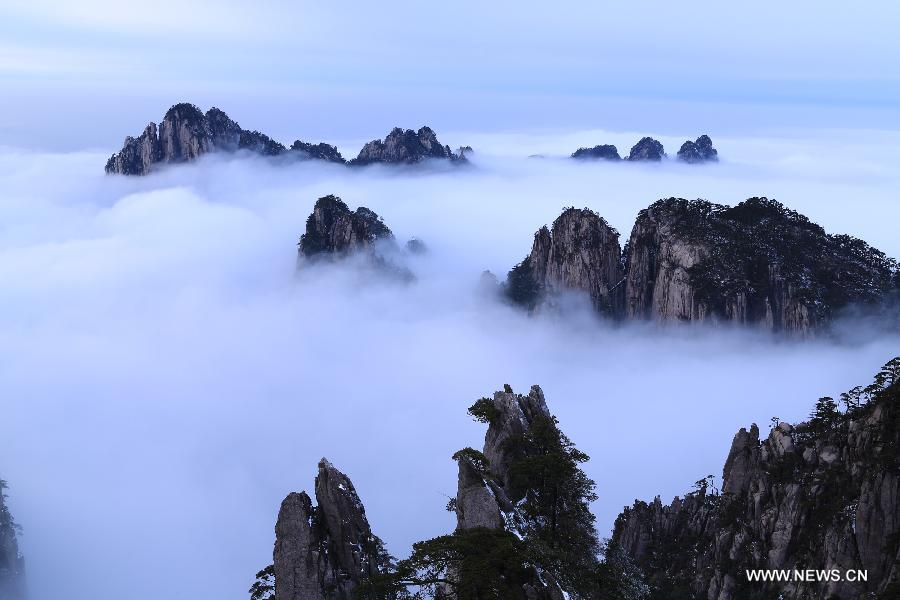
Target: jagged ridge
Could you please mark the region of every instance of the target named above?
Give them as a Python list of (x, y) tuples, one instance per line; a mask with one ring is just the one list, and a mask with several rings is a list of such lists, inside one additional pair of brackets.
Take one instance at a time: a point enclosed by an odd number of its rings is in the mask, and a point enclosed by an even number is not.
[[(702, 479), (697, 490), (665, 507), (658, 497), (651, 503), (637, 501), (617, 518), (612, 541), (625, 550), (646, 573), (652, 589), (651, 600), (707, 598), (714, 600), (761, 600), (782, 597), (786, 600), (826, 600), (832, 598), (896, 598), (900, 588), (900, 357), (887, 364), (870, 387), (856, 388), (841, 397), (848, 409), (841, 414), (832, 398), (821, 399), (809, 421), (795, 426), (779, 422), (761, 444), (757, 425), (737, 432), (723, 470), (723, 486), (720, 494)], [(794, 582), (749, 582), (746, 569), (809, 569), (866, 570), (868, 581)]]
[(721, 321), (757, 325), (774, 332), (784, 331), (806, 337), (826, 328), (840, 310), (855, 305), (877, 307), (891, 305), (900, 281), (896, 262), (856, 237), (829, 234), (802, 215), (766, 198), (751, 198), (733, 208), (704, 201), (671, 198), (659, 201), (639, 213), (625, 248), (620, 250), (617, 232), (592, 210), (568, 208), (555, 220), (551, 229), (541, 228), (536, 234), (530, 255), (509, 273), (504, 291), (511, 300), (532, 309), (547, 303), (565, 289), (586, 292), (598, 312), (621, 319), (652, 319), (660, 321)]

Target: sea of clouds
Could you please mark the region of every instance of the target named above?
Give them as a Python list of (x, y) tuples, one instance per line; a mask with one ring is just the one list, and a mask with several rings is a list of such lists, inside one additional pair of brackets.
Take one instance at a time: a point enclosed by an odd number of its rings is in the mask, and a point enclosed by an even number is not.
[[(476, 292), (482, 269), (502, 275), (529, 252), (533, 233), (567, 206), (594, 208), (627, 238), (637, 212), (660, 197), (677, 196), (734, 204), (750, 196), (773, 196), (834, 232), (851, 233), (894, 256), (900, 255), (896, 133), (824, 130), (777, 138), (716, 139), (723, 161), (709, 166), (578, 163), (564, 157), (578, 146), (615, 142), (625, 152), (641, 135), (594, 132), (534, 135), (450, 133), (445, 141), (477, 148), (470, 168), (358, 169), (315, 163), (276, 165), (250, 157), (217, 157), (138, 179), (103, 175), (104, 153), (49, 154), (0, 149), (0, 475), (11, 483), (10, 508), (24, 528), (23, 545), (33, 597), (40, 599), (243, 599), (256, 571), (270, 562), (277, 508), (287, 492), (311, 488), (318, 460), (324, 455), (353, 479), (374, 529), (395, 556), (406, 556), (411, 542), (451, 531), (455, 520), (442, 509), (457, 487), (453, 451), (482, 443), (484, 426), (466, 416), (468, 405), (508, 383), (520, 393), (540, 383), (564, 431), (592, 458), (585, 469), (597, 483), (599, 499), (593, 507), (604, 536), (623, 505), (660, 494), (666, 502), (708, 474), (720, 474), (734, 431), (756, 421), (765, 434), (771, 416), (794, 422), (805, 417), (816, 399), (867, 382), (879, 365), (900, 352), (900, 336), (848, 322), (842, 337), (811, 342), (777, 340), (749, 331), (608, 325), (582, 310), (531, 318)], [(430, 253), (409, 259), (418, 281), (409, 285), (370, 278), (353, 263), (296, 270), (296, 244), (316, 198), (331, 193), (380, 213), (401, 242), (415, 235), (425, 241)], [(684, 138), (662, 139), (672, 154)], [(351, 140), (341, 146), (350, 156), (361, 140)]]

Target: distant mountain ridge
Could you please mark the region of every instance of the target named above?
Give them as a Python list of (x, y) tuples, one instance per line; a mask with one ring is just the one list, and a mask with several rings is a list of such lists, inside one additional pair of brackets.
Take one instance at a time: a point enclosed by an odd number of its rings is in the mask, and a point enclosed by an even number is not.
[(190, 162), (210, 153), (229, 153), (244, 151), (264, 156), (281, 156), (342, 164), (363, 165), (374, 163), (405, 164), (417, 163), (427, 159), (438, 159), (461, 163), (466, 162), (465, 154), (472, 148), (464, 147), (454, 154), (448, 146), (440, 144), (433, 130), (426, 126), (417, 131), (394, 128), (383, 141), (377, 140), (368, 143), (354, 160), (346, 161), (336, 147), (325, 143), (312, 143), (296, 140), (289, 148), (258, 131), (244, 129), (221, 110), (214, 107), (204, 113), (194, 104), (180, 103), (170, 107), (159, 126), (151, 121), (139, 137), (126, 137), (122, 149), (108, 159), (105, 169), (108, 174), (145, 175), (164, 165)]

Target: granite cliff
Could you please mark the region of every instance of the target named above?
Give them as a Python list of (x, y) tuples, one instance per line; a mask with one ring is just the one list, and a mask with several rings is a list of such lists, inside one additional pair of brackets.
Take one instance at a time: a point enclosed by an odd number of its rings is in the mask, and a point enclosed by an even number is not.
[(354, 212), (337, 196), (330, 195), (319, 198), (316, 202), (313, 211), (307, 219), (305, 233), (303, 233), (298, 244), (300, 257), (309, 259), (347, 255), (354, 252), (373, 250), (376, 243), (380, 241), (391, 244), (395, 243), (393, 234), (376, 213), (365, 207), (358, 207)]
[(535, 234), (531, 254), (510, 272), (509, 289), (517, 301), (532, 308), (541, 303), (553, 302), (554, 297), (567, 290), (586, 292), (595, 310), (612, 318), (621, 313), (624, 289), (621, 284), (624, 276), (618, 232), (596, 213), (588, 209), (567, 208), (552, 224), (552, 230), (544, 226)]
[(19, 551), (18, 540), (19, 527), (15, 522), (6, 504), (6, 496), (7, 483), (0, 479), (0, 599), (7, 600), (24, 600), (26, 596), (26, 589), (24, 560)]
[(509, 272), (504, 292), (512, 301), (532, 310), (565, 289), (586, 293), (601, 314), (624, 320), (638, 319), (665, 322), (724, 322), (756, 326), (769, 331), (809, 337), (825, 330), (839, 312), (855, 307), (877, 309), (893, 305), (898, 288), (898, 264), (861, 240), (845, 235), (831, 235), (802, 215), (773, 200), (754, 197), (731, 208), (701, 200), (668, 199), (659, 201), (639, 213), (626, 246), (620, 254), (617, 233), (590, 210), (565, 209), (550, 230), (545, 227), (536, 232), (531, 254)]
[(669, 198), (657, 202), (639, 213), (628, 243), (626, 255), (625, 317), (681, 321), (715, 320), (758, 325), (769, 331), (784, 331), (806, 336), (824, 328), (840, 310), (851, 305), (871, 305), (886, 301), (896, 288), (896, 263), (861, 240), (845, 235), (831, 235), (802, 215), (773, 200), (754, 197), (731, 208), (707, 202)]
[[(894, 599), (900, 597), (900, 358), (893, 359), (880, 371), (872, 385), (842, 394), (843, 413), (831, 398), (821, 398), (808, 421), (797, 425), (776, 423), (762, 442), (756, 424), (735, 434), (723, 471), (721, 492), (706, 480), (698, 481), (695, 491), (664, 506), (658, 497), (651, 502), (637, 501), (617, 518), (612, 540), (643, 570), (651, 589), (651, 600), (767, 600)], [(840, 575), (827, 581), (748, 581), (748, 569), (837, 571)], [(844, 576), (847, 571), (867, 573), (865, 582)]]
[(275, 528), (276, 539), (273, 554), (273, 564), (260, 572), (250, 594), (257, 598), (269, 598), (273, 596), (279, 600), (351, 600), (357, 597), (354, 592), (360, 585), (387, 569), (390, 561), (379, 538), (373, 534), (368, 522), (363, 505), (350, 479), (323, 458), (319, 463), (315, 484), (316, 506), (306, 492), (290, 492), (281, 504)]

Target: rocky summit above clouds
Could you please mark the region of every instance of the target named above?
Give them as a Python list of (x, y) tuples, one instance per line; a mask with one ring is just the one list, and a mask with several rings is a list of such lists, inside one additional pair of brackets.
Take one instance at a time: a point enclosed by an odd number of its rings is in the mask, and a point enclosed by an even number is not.
[(19, 551), (18, 542), (18, 536), (19, 528), (6, 504), (7, 483), (0, 478), (0, 600), (26, 600), (26, 587), (24, 559)]
[(559, 292), (567, 290), (585, 292), (599, 312), (621, 319), (647, 319), (662, 322), (727, 322), (758, 326), (768, 331), (810, 336), (825, 329), (841, 310), (854, 306), (877, 307), (892, 306), (899, 287), (897, 263), (861, 240), (844, 235), (827, 234), (821, 227), (772, 199), (752, 198), (731, 208), (706, 201), (669, 198), (640, 211), (625, 248), (619, 252), (618, 234), (590, 210), (566, 209), (551, 228), (537, 231), (531, 254), (508, 274), (504, 292), (512, 301), (531, 309), (551, 303)]
[(713, 146), (710, 137), (704, 134), (697, 138), (696, 141), (685, 141), (677, 153), (677, 158), (682, 161), (689, 163), (715, 162), (718, 161), (718, 152)]
[(427, 159), (444, 159), (452, 161), (466, 161), (465, 154), (472, 152), (470, 147), (461, 148), (458, 153), (453, 153), (449, 146), (441, 145), (432, 129), (426, 126), (416, 131), (409, 129), (394, 128), (383, 140), (374, 140), (369, 142), (362, 148), (357, 157), (350, 162), (354, 165), (366, 165), (374, 163), (407, 164), (419, 163)]
[(616, 291), (624, 280), (618, 232), (596, 213), (588, 209), (567, 208), (554, 222), (551, 230), (544, 226), (535, 234), (531, 254), (509, 273), (509, 292), (516, 301), (533, 309), (539, 301), (551, 301), (565, 290), (577, 290), (586, 292), (596, 310), (608, 316), (615, 316), (621, 313), (621, 294)]
[(590, 148), (583, 147), (576, 150), (571, 156), (572, 158), (581, 159), (599, 159), (616, 161), (621, 160), (621, 158), (615, 145), (598, 145)]
[(410, 239), (401, 250), (396, 241), (394, 235), (378, 214), (365, 207), (359, 207), (353, 212), (338, 196), (328, 195), (317, 200), (311, 213), (307, 219), (305, 231), (301, 236), (298, 245), (298, 265), (345, 259), (353, 257), (361, 258), (366, 271), (404, 282), (412, 282), (417, 278), (406, 264), (412, 257), (427, 253), (427, 247), (423, 241), (417, 238)]
[(329, 195), (318, 199), (306, 223), (306, 229), (299, 242), (299, 253), (301, 257), (309, 259), (320, 257), (339, 255), (370, 249), (379, 241), (393, 242), (394, 238), (393, 234), (376, 213), (365, 207), (360, 207), (353, 211), (337, 196)]
[(650, 137), (644, 137), (635, 144), (631, 149), (627, 160), (632, 161), (660, 161), (667, 156), (665, 152), (662, 144), (658, 141)]
[[(900, 357), (884, 366), (871, 386), (855, 389), (842, 396), (847, 412), (841, 412), (831, 398), (820, 399), (808, 422), (797, 425), (777, 423), (762, 442), (757, 424), (736, 433), (723, 470), (721, 493), (708, 480), (698, 480), (695, 491), (664, 506), (658, 497), (651, 502), (637, 501), (617, 518), (612, 539), (643, 570), (651, 589), (650, 600), (766, 600), (895, 599), (900, 597)], [(808, 570), (866, 571), (867, 581), (789, 582), (749, 582), (746, 569)]]
[[(691, 163), (714, 162), (718, 160), (718, 152), (713, 146), (710, 136), (703, 134), (694, 141), (687, 140), (681, 147), (677, 154), (677, 158), (681, 161)], [(650, 137), (645, 137), (632, 147), (626, 161), (647, 161), (658, 162), (667, 157), (662, 143)], [(598, 145), (593, 147), (581, 147), (570, 156), (576, 159), (599, 159), (615, 161), (622, 160), (615, 145)]]
[[(263, 133), (243, 129), (224, 112), (214, 107), (204, 114), (197, 106), (187, 103), (173, 105), (167, 112), (159, 126), (151, 122), (139, 137), (127, 137), (121, 150), (109, 158), (105, 169), (107, 173), (130, 175), (145, 175), (162, 165), (190, 162), (208, 153), (245, 151), (263, 156), (280, 156), (298, 159), (310, 159), (343, 164), (347, 163), (335, 146), (322, 143), (315, 144), (297, 140), (288, 148)], [(462, 147), (457, 154), (439, 143), (434, 132), (429, 127), (423, 127), (418, 131), (394, 129), (383, 142), (378, 140), (368, 143), (350, 164), (359, 165), (374, 163), (415, 163), (430, 158), (464, 162), (465, 155), (472, 152), (471, 147)]]
[[(168, 110), (158, 128), (155, 123), (150, 123), (138, 138), (127, 137), (120, 152), (111, 156), (106, 165), (106, 172), (127, 175), (147, 175), (160, 165), (189, 162), (212, 152), (234, 152), (242, 150), (265, 156), (292, 155), (302, 158), (315, 158), (337, 162), (344, 162), (335, 147), (322, 144), (313, 145), (298, 141), (288, 150), (280, 143), (257, 131), (244, 130), (224, 112), (214, 107), (204, 114), (197, 106), (187, 103), (181, 103), (173, 106)], [(316, 149), (312, 153), (308, 148)]]

